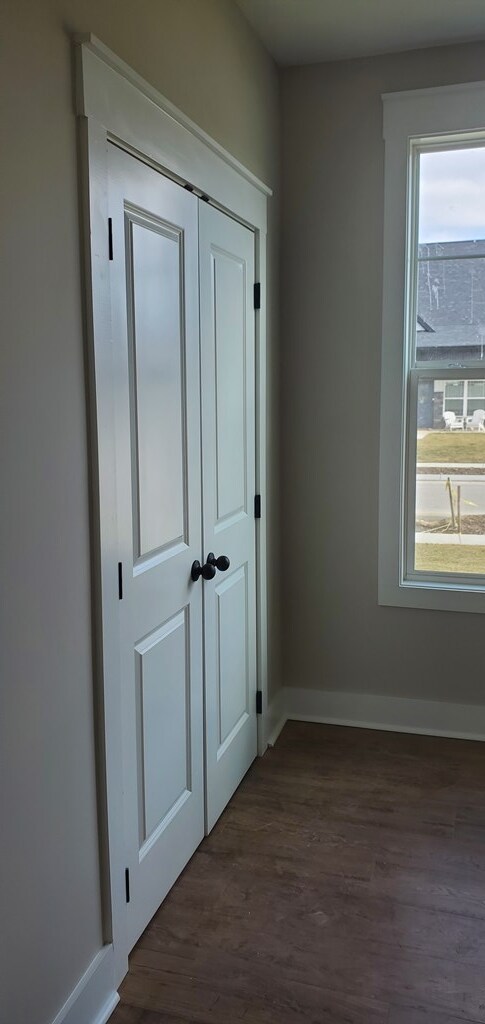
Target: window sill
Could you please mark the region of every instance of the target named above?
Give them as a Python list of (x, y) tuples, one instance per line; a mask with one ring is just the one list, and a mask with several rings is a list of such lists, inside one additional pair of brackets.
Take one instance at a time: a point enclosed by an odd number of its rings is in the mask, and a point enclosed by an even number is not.
[(378, 605), (385, 606), (403, 607), (430, 610), (475, 613), (485, 613), (485, 587), (460, 584), (440, 583), (435, 584), (428, 581), (407, 580), (399, 584), (379, 583)]

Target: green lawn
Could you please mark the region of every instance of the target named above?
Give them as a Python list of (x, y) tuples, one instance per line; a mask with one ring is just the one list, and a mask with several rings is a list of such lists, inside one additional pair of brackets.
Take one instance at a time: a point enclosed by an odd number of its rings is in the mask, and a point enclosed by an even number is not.
[(417, 543), (415, 547), (415, 557), (416, 569), (440, 572), (485, 573), (485, 546), (477, 545), (429, 544)]
[(424, 462), (450, 464), (458, 462), (485, 463), (485, 432), (476, 433), (458, 432), (454, 433), (442, 431), (428, 433), (424, 438), (418, 440), (417, 451), (418, 462)]

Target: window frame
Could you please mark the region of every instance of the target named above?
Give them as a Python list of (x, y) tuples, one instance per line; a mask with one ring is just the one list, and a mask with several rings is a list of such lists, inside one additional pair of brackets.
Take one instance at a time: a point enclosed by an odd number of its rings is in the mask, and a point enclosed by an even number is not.
[(417, 169), (420, 152), (485, 144), (485, 81), (470, 84), (383, 95), (385, 156), (381, 409), (379, 511), (378, 602), (382, 605), (461, 611), (485, 612), (485, 577), (414, 571), (415, 496), (416, 487), (417, 397), (419, 379), (484, 379), (484, 361), (471, 361), (460, 367), (448, 368), (440, 361), (414, 362), (417, 304), (417, 276), (414, 272), (417, 252), (419, 174)]

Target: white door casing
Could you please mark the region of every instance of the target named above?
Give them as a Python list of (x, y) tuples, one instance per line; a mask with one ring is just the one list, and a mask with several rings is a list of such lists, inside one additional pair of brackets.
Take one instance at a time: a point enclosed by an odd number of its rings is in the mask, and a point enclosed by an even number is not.
[(255, 315), (253, 305), (254, 265), (254, 233), (204, 202), (199, 201), (199, 244), (202, 411), (202, 451), (204, 555), (227, 556), (231, 566), (204, 585), (206, 830), (209, 832), (257, 754), (256, 683), (256, 578), (254, 500), (255, 486)]
[[(263, 495), (263, 517), (256, 524), (257, 558), (257, 638), (258, 686), (262, 693), (262, 715), (258, 717), (258, 751), (263, 754), (267, 741), (267, 632), (266, 577), (267, 526), (266, 509), (267, 454), (266, 449), (266, 294), (267, 198), (272, 191), (90, 32), (74, 38), (75, 76), (75, 105), (79, 130), (84, 263), (85, 305), (91, 451), (90, 470), (93, 501), (92, 551), (93, 607), (95, 627), (95, 699), (98, 752), (98, 787), (104, 932), (104, 945), (69, 998), (58, 1019), (79, 1024), (104, 1013), (104, 1005), (116, 1003), (116, 990), (127, 969), (127, 955), (132, 945), (132, 932), (126, 929), (125, 881), (126, 845), (120, 822), (124, 800), (122, 763), (119, 651), (120, 615), (124, 603), (118, 600), (118, 501), (115, 474), (115, 408), (119, 383), (113, 354), (110, 267), (108, 261), (108, 185), (110, 142), (184, 185), (210, 197), (211, 203), (254, 230), (256, 275), (261, 284), (262, 308), (256, 317), (256, 490)], [(86, 1005), (97, 1008), (86, 1013)]]
[(127, 861), (130, 878), (130, 901), (127, 907), (127, 937), (131, 948), (203, 837), (202, 586), (191, 583), (191, 564), (201, 553), (200, 405), (197, 224), (197, 198), (129, 155), (110, 145), (109, 162), (109, 210), (112, 221), (111, 303), (115, 372), (116, 457), (119, 543), (123, 588), (120, 604), (120, 649), (124, 768), (123, 774)]

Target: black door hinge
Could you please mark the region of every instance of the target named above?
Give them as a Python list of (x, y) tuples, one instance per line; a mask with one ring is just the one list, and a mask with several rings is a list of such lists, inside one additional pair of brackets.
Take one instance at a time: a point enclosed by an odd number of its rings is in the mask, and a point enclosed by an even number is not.
[(125, 868), (125, 889), (126, 903), (128, 904), (130, 901), (130, 877), (129, 868)]
[(254, 284), (254, 309), (258, 311), (261, 307), (261, 285), (259, 282)]
[(257, 689), (256, 694), (256, 712), (258, 715), (262, 714), (262, 691)]
[(122, 564), (120, 561), (118, 564), (118, 584), (119, 600), (122, 600), (123, 596), (123, 575)]
[(112, 261), (113, 259), (113, 244), (112, 221), (111, 216), (108, 220), (108, 248), (109, 260)]
[(254, 498), (254, 519), (261, 519), (261, 494), (256, 494)]

